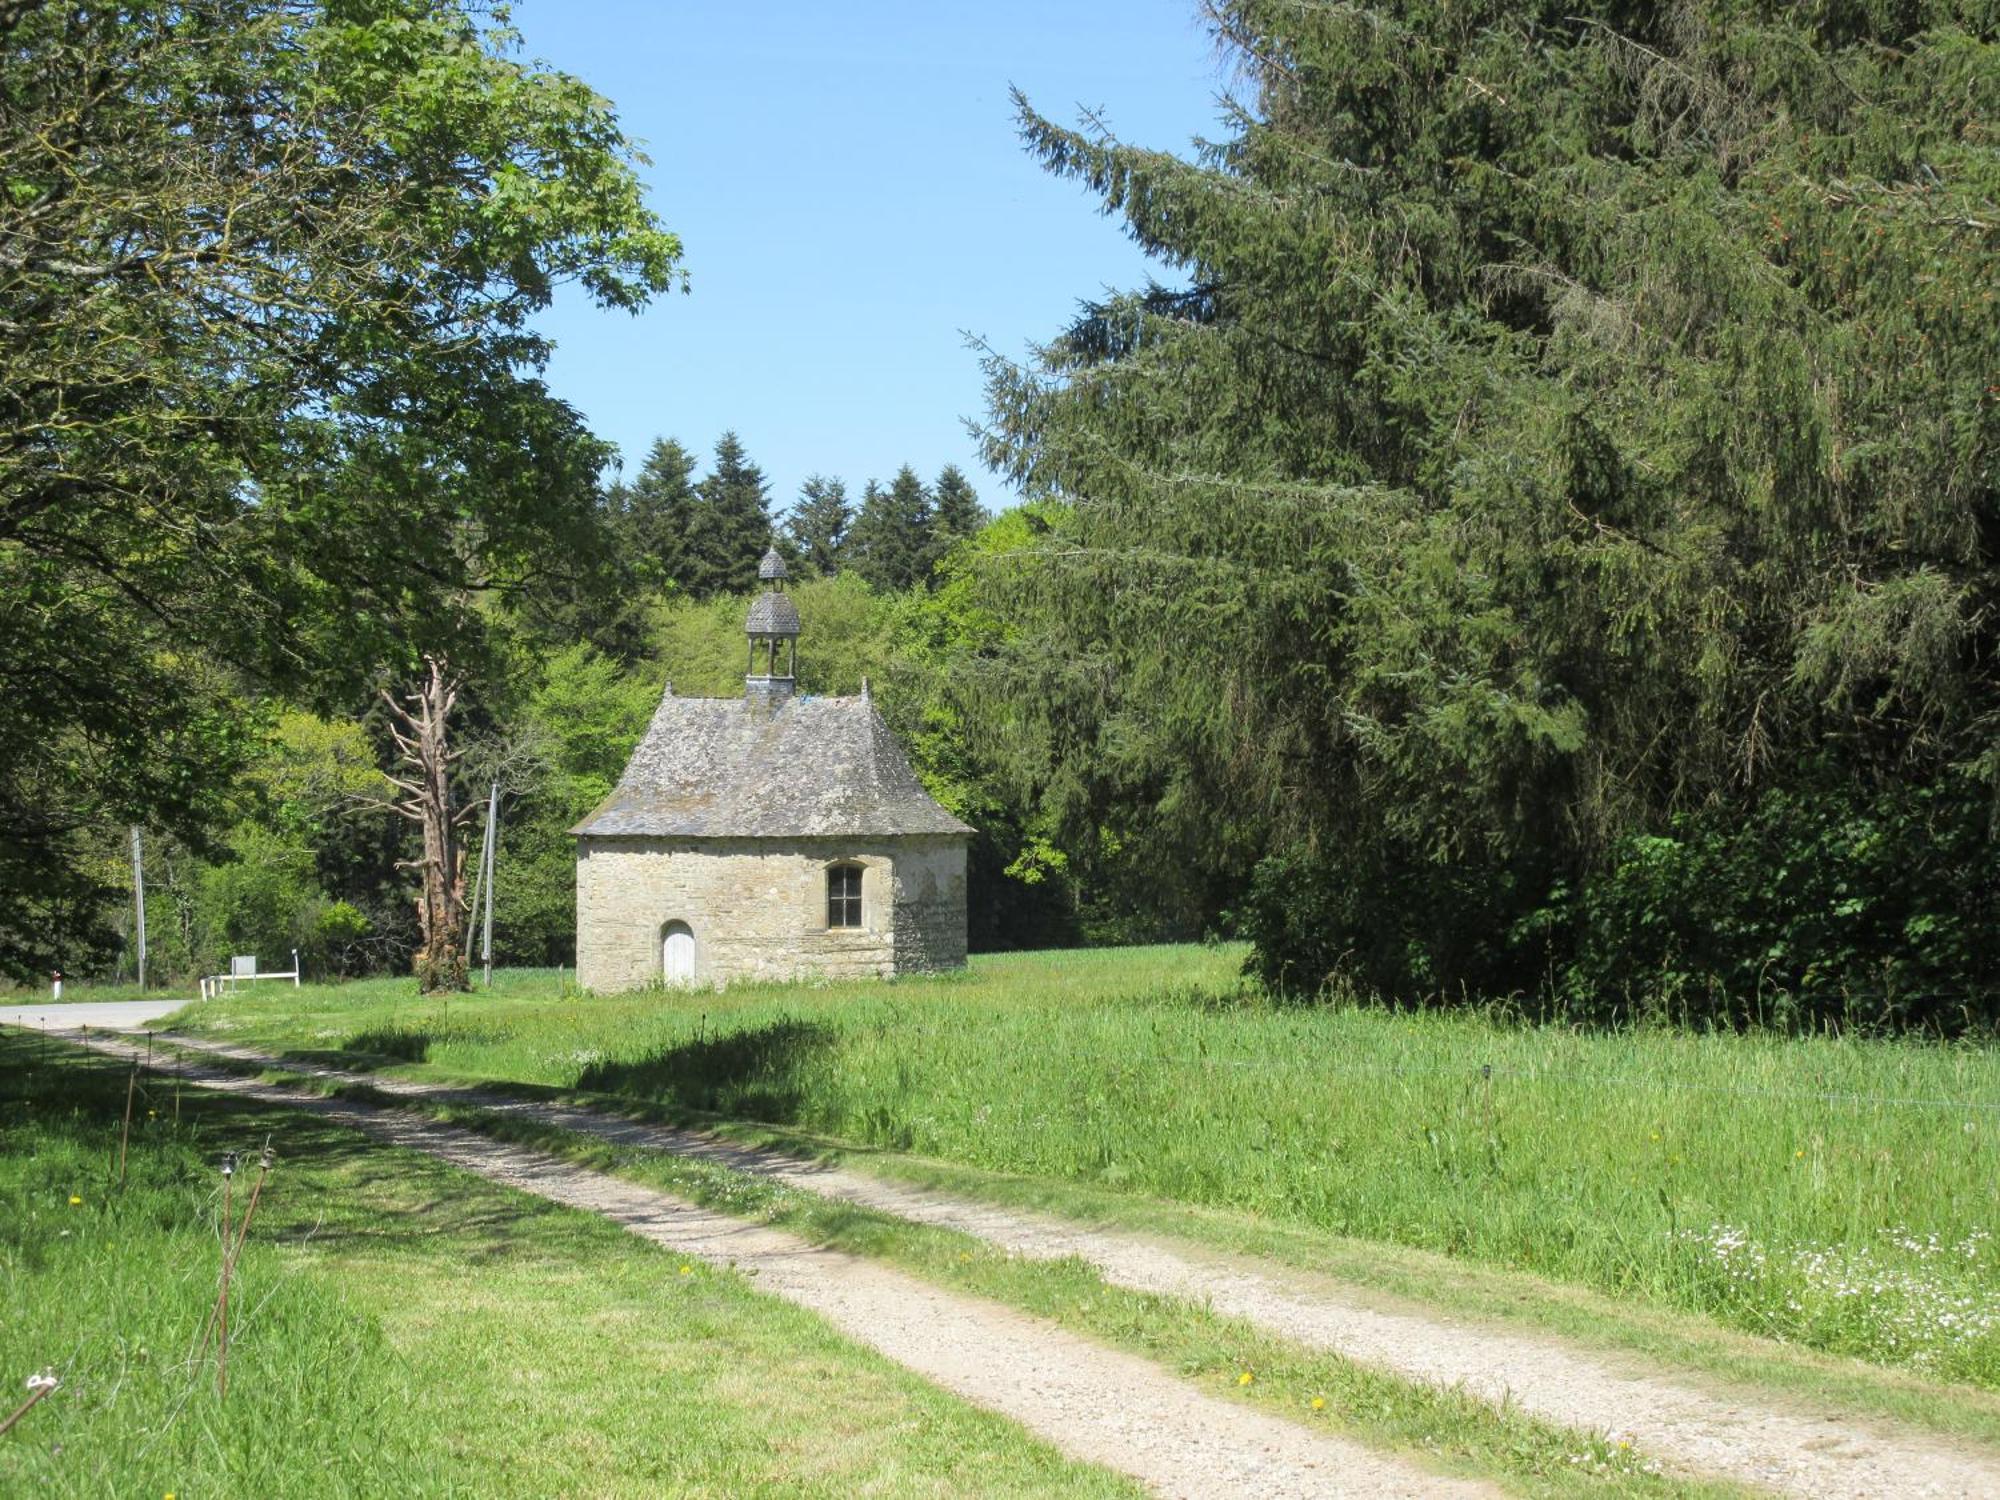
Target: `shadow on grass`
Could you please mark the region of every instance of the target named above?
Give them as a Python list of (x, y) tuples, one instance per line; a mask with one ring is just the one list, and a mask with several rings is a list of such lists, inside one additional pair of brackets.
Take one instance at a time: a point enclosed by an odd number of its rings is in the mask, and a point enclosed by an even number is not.
[(47, 1232), (32, 1225), (31, 1204), (63, 1205), (73, 1192), (82, 1200), (73, 1212), (112, 1216), (135, 1244), (163, 1232), (210, 1244), (222, 1189), (221, 1163), (225, 1153), (237, 1153), (236, 1216), (267, 1140), (277, 1161), (261, 1197), (253, 1239), (263, 1245), (329, 1252), (410, 1256), (459, 1264), (524, 1256), (544, 1260), (553, 1250), (605, 1241), (607, 1226), (544, 1200), (484, 1182), (422, 1153), (389, 1145), (344, 1124), (315, 1117), (309, 1104), (295, 1107), (181, 1085), (159, 1069), (138, 1072), (126, 1181), (120, 1188), (116, 1163), (132, 1069), (129, 1063), (0, 1027), (0, 1261), (25, 1266), (52, 1248)]
[(438, 1037), (429, 1031), (400, 1029), (381, 1029), (358, 1033), (329, 1048), (281, 1047), (272, 1049), (271, 1055), (279, 1062), (300, 1066), (323, 1067), (364, 1074), (397, 1065), (428, 1062), (431, 1049)]
[(380, 1059), (402, 1062), (421, 1063), (427, 1061), (434, 1036), (430, 1031), (385, 1028), (358, 1033), (346, 1039), (342, 1046), (343, 1053), (350, 1054), (358, 1053)]
[(583, 1067), (573, 1082), (576, 1089), (646, 1100), (669, 1101), (684, 1108), (778, 1123), (795, 1121), (801, 1100), (796, 1074), (805, 1055), (836, 1040), (835, 1029), (822, 1023), (782, 1017), (759, 1026), (667, 1047), (639, 1059), (602, 1061)]

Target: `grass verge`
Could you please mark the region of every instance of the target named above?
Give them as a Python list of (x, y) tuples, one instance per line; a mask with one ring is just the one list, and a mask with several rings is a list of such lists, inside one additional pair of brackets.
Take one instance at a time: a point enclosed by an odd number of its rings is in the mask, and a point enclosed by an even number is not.
[(1991, 1183), (2000, 1179), (2000, 1052), (1991, 1047), (1638, 1031), (1598, 1035), (1504, 1025), (1485, 1014), (1268, 1007), (1235, 976), (1240, 949), (1155, 948), (981, 957), (965, 975), (885, 984), (744, 986), (717, 993), (599, 998), (564, 994), (548, 975), (503, 975), (492, 993), (420, 1005), (402, 981), (230, 998), (186, 1011), (183, 1024), (283, 1051), (438, 1078), (501, 1080), (605, 1093), (1005, 1174), (1255, 1216), (1271, 1224), (1372, 1241), (1575, 1284), (1627, 1302), (1703, 1313), (1742, 1331), (2000, 1392), (2000, 1271)]
[[(1088, 1185), (980, 1170), (776, 1127), (721, 1120), (677, 1107), (579, 1091), (487, 1080), (477, 1086), (512, 1097), (590, 1108), (616, 1118), (701, 1129), (727, 1139), (874, 1175), (888, 1181), (1170, 1241), (1182, 1249), (1256, 1258), (1330, 1283), (1335, 1295), (1364, 1297), (1387, 1310), (1477, 1318), (1527, 1335), (1556, 1336), (1649, 1373), (1673, 1373), (1726, 1396), (1865, 1421), (1882, 1420), (2000, 1447), (2000, 1396), (1974, 1387), (1939, 1382), (1919, 1374), (1745, 1334), (1701, 1315), (1603, 1294), (1523, 1272), (1475, 1266), (1434, 1253), (1316, 1233), (1233, 1210), (1194, 1207)], [(290, 1084), (412, 1107), (409, 1099), (198, 1052), (189, 1054), (203, 1063)], [(579, 1136), (580, 1160), (600, 1161), (604, 1143)]]
[[(729, 1274), (698, 1266), (684, 1277), (661, 1251), (590, 1215), (563, 1209), (286, 1109), (186, 1089), (176, 1109), (158, 1079), (138, 1107), (123, 1191), (115, 1167), (128, 1069), (21, 1033), (0, 1030), (0, 1365), (11, 1383), (50, 1365), (64, 1382), (0, 1442), (0, 1493), (58, 1495), (500, 1495), (1136, 1495), (1123, 1479), (1064, 1459), (1016, 1427), (937, 1390)], [(196, 1347), (214, 1295), (218, 1252), (218, 1153), (259, 1147), (268, 1136), (280, 1153), (237, 1272), (227, 1400)]]
[(1718, 1496), (1744, 1493), (1733, 1486), (1661, 1473), (1657, 1465), (1618, 1441), (1582, 1435), (1457, 1392), (1405, 1380), (1290, 1342), (1185, 1299), (1138, 1293), (1108, 1285), (1085, 1261), (1032, 1261), (997, 1251), (974, 1238), (811, 1194), (719, 1166), (607, 1143), (599, 1138), (458, 1103), (393, 1097), (369, 1086), (237, 1065), (275, 1082), (352, 1100), (408, 1110), (538, 1149), (729, 1213), (789, 1230), (816, 1243), (888, 1262), (950, 1288), (1007, 1304), (1152, 1360), (1210, 1390), (1410, 1456), (1441, 1472), (1484, 1477), (1517, 1494), (1539, 1496)]

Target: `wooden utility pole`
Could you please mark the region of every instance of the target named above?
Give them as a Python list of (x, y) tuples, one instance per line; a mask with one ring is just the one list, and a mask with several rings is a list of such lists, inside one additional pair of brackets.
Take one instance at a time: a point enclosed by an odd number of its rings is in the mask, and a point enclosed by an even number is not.
[(136, 916), (137, 978), (139, 988), (143, 990), (146, 984), (147, 942), (141, 833), (138, 824), (130, 828)]
[(497, 847), (497, 807), (498, 781), (491, 784), (482, 860), (482, 875), (484, 904), (482, 950), (484, 986), (490, 990), (492, 979), (492, 925), (494, 870)]
[(417, 869), (423, 883), (417, 907), (423, 946), (415, 957), (415, 970), (424, 994), (466, 989), (464, 853), (457, 840), (457, 827), (476, 812), (476, 804), (453, 808), (450, 768), (458, 756), (447, 747), (448, 723), (462, 682), (444, 659), (426, 655), (427, 679), (400, 702), (384, 689), (380, 694), (396, 722), (389, 729), (399, 748), (406, 775), (388, 778), (405, 795), (393, 805), (397, 812), (421, 825), (423, 846), (419, 860), (399, 862), (399, 867)]

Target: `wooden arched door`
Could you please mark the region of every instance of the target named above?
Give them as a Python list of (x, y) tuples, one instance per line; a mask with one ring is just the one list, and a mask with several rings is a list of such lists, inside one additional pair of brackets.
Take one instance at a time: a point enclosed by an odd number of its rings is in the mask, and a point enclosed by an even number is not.
[(691, 930), (685, 922), (673, 921), (664, 926), (662, 940), (663, 976), (669, 985), (692, 983), (695, 976), (695, 945)]

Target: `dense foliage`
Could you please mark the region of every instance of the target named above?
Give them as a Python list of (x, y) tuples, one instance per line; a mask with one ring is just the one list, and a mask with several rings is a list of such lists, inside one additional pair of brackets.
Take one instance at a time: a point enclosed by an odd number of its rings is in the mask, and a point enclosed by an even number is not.
[(1403, 1003), (1495, 994), (1580, 1017), (1970, 1029), (2000, 1020), (2000, 496), (1994, 474), (2000, 367), (2000, 54), (1991, 17), (1961, 2), (1805, 7), (1709, 0), (1659, 7), (1216, 0), (1206, 12), (1241, 81), (1224, 139), (1185, 159), (1021, 112), (1030, 149), (1097, 192), (1172, 279), (1102, 300), (1025, 364), (991, 358), (987, 455), (1027, 500), (991, 523), (959, 469), (862, 485), (815, 474), (783, 516), (741, 441), (724, 433), (707, 465), (670, 438), (606, 488), (607, 450), (535, 378), (546, 349), (527, 321), (564, 279), (625, 308), (674, 283), (680, 248), (646, 210), (615, 118), (581, 83), (512, 62), (510, 34), (461, 0), (229, 1), (104, 11), (0, 2), (0, 407), (0, 971), (89, 967), (111, 951), (129, 821), (145, 824), (159, 873), (156, 970), (299, 946), (316, 968), (375, 968), (411, 946), (402, 834), (373, 809), (386, 747), (371, 691), (439, 648), (465, 667), (465, 790), (502, 787), (499, 959), (564, 963), (572, 945), (568, 827), (608, 789), (666, 677), (692, 692), (734, 691), (757, 555), (775, 542), (798, 584), (806, 691), (853, 691), (865, 675), (936, 795), (973, 825), (975, 946), (1243, 932), (1266, 981), (1304, 995), (1336, 982)]
[[(609, 793), (670, 678), (682, 694), (727, 696), (742, 692), (747, 575), (773, 537), (760, 472), (737, 440), (725, 434), (705, 476), (694, 453), (670, 438), (655, 443), (635, 474), (606, 488), (595, 514), (608, 555), (594, 575), (548, 574), (497, 595), (479, 613), (480, 645), (459, 711), (458, 797), (483, 809), (488, 786), (500, 788), (494, 957), (502, 964), (568, 965), (574, 958), (574, 841), (567, 831)], [(156, 981), (215, 971), (234, 952), (287, 962), (295, 948), (312, 975), (399, 970), (417, 942), (408, 826), (384, 811), (393, 749), (379, 702), (364, 691), (317, 714), (249, 690), (223, 704), (243, 742), (240, 759), (215, 791), (215, 818), (197, 843), (150, 823), (145, 827), (150, 972)], [(975, 846), (974, 941), (987, 948), (1074, 940), (1077, 893), (1060, 872), (1013, 864), (1026, 834), (989, 785), (947, 698), (960, 650), (979, 637), (965, 576), (939, 568), (963, 539), (926, 530), (919, 539), (939, 557), (904, 588), (872, 586), (842, 545), (842, 518), (807, 543), (845, 497), (840, 480), (813, 478), (785, 519), (778, 543), (792, 553), (792, 592), (807, 625), (798, 664), (802, 692), (855, 694), (871, 678), (882, 708), (939, 796), (983, 830)], [(131, 976), (135, 954), (125, 829), (104, 822), (74, 839), (79, 877), (101, 895), (83, 911), (119, 945), (103, 973)], [(957, 525), (985, 521), (965, 476), (948, 467), (938, 479)], [(1025, 534), (1016, 520), (976, 540), (983, 549), (1017, 545)], [(71, 954), (72, 972), (96, 967)]]
[(359, 701), (371, 679), (401, 670), (420, 648), (472, 654), (483, 626), (474, 596), (604, 561), (596, 477), (609, 452), (535, 376), (547, 347), (528, 321), (567, 282), (609, 308), (632, 308), (677, 281), (680, 246), (643, 204), (632, 153), (606, 104), (579, 81), (515, 62), (513, 35), (467, 0), (150, 0), (119, 6), (0, 2), (0, 872), (0, 971), (20, 975), (59, 961), (78, 969), (105, 944), (91, 830), (138, 821), (203, 843), (232, 821), (235, 778), (255, 757), (259, 718), (242, 699), (276, 692), (326, 708)]
[(1903, 5), (1338, 3), (1218, 0), (1208, 12), (1245, 85), (1227, 137), (1191, 162), (1021, 111), (1026, 141), (1052, 170), (1086, 182), (1176, 279), (1102, 301), (1027, 365), (992, 360), (989, 453), (1030, 493), (1068, 501), (1042, 542), (989, 571), (990, 596), (1017, 643), (986, 661), (981, 690), (1017, 755), (1014, 782), (1097, 864), (1157, 871), (1166, 900), (1211, 913), (1256, 869), (1242, 915), (1267, 978), (1310, 991), (1337, 974), (1394, 997), (1521, 991), (1593, 1016), (1626, 1013), (1662, 996), (1692, 1017), (1748, 1018), (1779, 996), (1798, 1018), (1954, 1025), (1999, 1017), (2000, 847), (1993, 836), (2000, 771), (2000, 493), (1996, 493), (2000, 63), (1990, 11), (1948, 0)]

